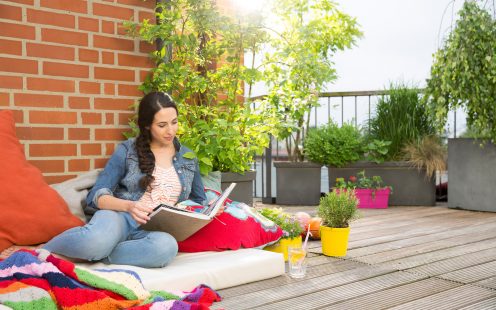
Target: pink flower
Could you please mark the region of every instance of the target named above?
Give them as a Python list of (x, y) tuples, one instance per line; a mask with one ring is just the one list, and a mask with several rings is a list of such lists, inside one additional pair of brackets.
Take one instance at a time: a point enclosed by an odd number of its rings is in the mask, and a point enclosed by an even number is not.
[(349, 178), (349, 182), (350, 181), (354, 183), (358, 180), (357, 179), (355, 176), (350, 176)]

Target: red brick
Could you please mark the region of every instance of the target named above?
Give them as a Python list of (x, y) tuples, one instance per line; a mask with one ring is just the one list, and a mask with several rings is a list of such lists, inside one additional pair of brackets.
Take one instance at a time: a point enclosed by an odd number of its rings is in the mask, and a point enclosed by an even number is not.
[(81, 113), (82, 121), (84, 125), (98, 125), (102, 124), (102, 114), (100, 113), (93, 113), (87, 112), (89, 113)]
[(64, 128), (36, 127), (16, 127), (16, 133), (18, 138), (22, 140), (64, 140)]
[(0, 18), (4, 19), (8, 19), (20, 21), (22, 20), (22, 8), (4, 4), (0, 4)]
[(101, 144), (82, 144), (81, 147), (81, 155), (85, 156), (92, 155), (101, 155)]
[(89, 97), (69, 97), (69, 107), (72, 109), (89, 109), (90, 107)]
[(37, 61), (33, 60), (20, 59), (12, 58), (8, 58), (0, 57), (0, 71), (8, 72), (25, 73), (29, 73), (34, 74), (38, 73), (38, 66)]
[(62, 80), (53, 79), (39, 78), (35, 78), (27, 77), (27, 88), (30, 90), (51, 91), (56, 92), (75, 92), (75, 82), (72, 80), (66, 80), (68, 79)]
[(135, 114), (133, 113), (119, 113), (119, 118), (118, 125), (128, 125), (130, 120), (134, 117)]
[(50, 62), (43, 62), (43, 74), (47, 75), (58, 76), (72, 77), (87, 78), (89, 77), (89, 67), (84, 65), (79, 65), (69, 64)]
[(114, 124), (114, 114), (110, 113), (106, 113), (105, 116), (105, 124), (110, 125)]
[(29, 153), (31, 157), (56, 157), (73, 156), (77, 156), (77, 144), (29, 144)]
[(58, 95), (34, 94), (16, 93), (14, 96), (14, 101), (16, 106), (44, 107), (63, 107), (63, 97)]
[(79, 81), (79, 89), (80, 93), (87, 94), (100, 94), (100, 84), (95, 82), (85, 82), (81, 81), (80, 83)]
[(97, 35), (94, 35), (93, 40), (93, 44), (95, 48), (99, 48), (115, 50), (133, 51), (134, 49), (134, 41), (132, 40), (115, 38), (113, 37), (109, 37)]
[(136, 7), (138, 6), (146, 8), (151, 9), (153, 10), (155, 7), (155, 3), (152, 1), (134, 0), (117, 0), (117, 3), (123, 4)]
[(135, 102), (131, 99), (127, 99), (105, 98), (95, 98), (94, 101), (94, 108), (100, 110), (129, 110), (131, 105)]
[(71, 47), (59, 46), (45, 44), (33, 43), (28, 42), (26, 46), (27, 54), (28, 56), (46, 58), (54, 59), (71, 60), (75, 60), (75, 49)]
[(29, 160), (29, 162), (35, 166), (40, 170), (45, 173), (49, 173), (64, 172), (65, 168), (65, 165), (64, 160)]
[(94, 168), (96, 169), (105, 167), (106, 164), (108, 160), (108, 158), (97, 158), (99, 159), (94, 159)]
[(41, 6), (49, 8), (55, 9), (80, 13), (87, 13), (87, 0), (69, 0), (71, 1), (63, 0), (41, 0), (40, 2)]
[(36, 124), (36, 123), (41, 124), (77, 124), (77, 113), (73, 112), (63, 112), (55, 111), (57, 112), (49, 111), (29, 111), (29, 122)]
[(114, 22), (110, 21), (108, 21), (102, 20), (102, 28), (101, 32), (103, 33), (114, 34), (115, 32), (115, 27)]
[(70, 175), (48, 175), (50, 176), (45, 175), (43, 176), (45, 181), (49, 184), (54, 184), (63, 182), (76, 177), (77, 175), (72, 174)]
[(113, 143), (107, 143), (106, 146), (106, 155), (110, 155), (109, 156), (113, 154), (115, 150), (115, 144)]
[(35, 27), (31, 26), (22, 25), (9, 23), (0, 22), (0, 36), (27, 39), (35, 39)]
[(127, 28), (122, 24), (124, 23), (118, 22), (116, 25), (116, 33), (119, 35), (124, 36), (128, 35), (128, 32)]
[(110, 83), (105, 83), (104, 86), (104, 94), (109, 95), (114, 95), (115, 93), (115, 85)]
[(69, 140), (73, 141), (76, 140), (90, 140), (90, 129), (88, 128), (69, 128), (69, 132), (68, 130), (69, 136)]
[(115, 57), (113, 52), (108, 52), (102, 51), (102, 63), (105, 64), (114, 64), (115, 62)]
[(99, 20), (97, 19), (83, 17), (79, 16), (78, 19), (78, 28), (81, 30), (96, 32), (99, 32)]
[(90, 160), (88, 159), (71, 159), (73, 160), (69, 160), (68, 164), (69, 170), (70, 172), (81, 171), (89, 171), (90, 167)]
[(4, 0), (4, 2), (12, 2), (18, 4), (23, 4), (32, 5), (34, 4), (34, 0)]
[(16, 124), (20, 124), (24, 122), (24, 115), (23, 111), (19, 110), (12, 110), (14, 115), (14, 120)]
[(155, 51), (156, 49), (156, 45), (146, 42), (142, 41), (140, 42), (139, 51), (142, 53), (150, 53)]
[(97, 3), (93, 3), (93, 14), (96, 15), (109, 17), (124, 20), (128, 20), (134, 16), (134, 10), (127, 8), (120, 7), (113, 5), (109, 5)]
[(138, 15), (138, 20), (141, 21), (145, 20), (146, 19), (153, 22), (154, 21), (156, 20), (156, 17), (154, 12), (144, 11), (140, 11)]
[(43, 24), (56, 26), (68, 28), (75, 28), (75, 16), (68, 14), (62, 14), (43, 11), (31, 9), (27, 9), (27, 21), (32, 23), (39, 24)]
[(79, 48), (79, 61), (87, 62), (98, 63), (99, 61), (99, 55), (98, 51), (86, 49)]
[(21, 55), (22, 53), (22, 44), (20, 41), (6, 40), (0, 39), (0, 44), (1, 48), (0, 53), (7, 54), (17, 55)]
[(42, 40), (44, 41), (65, 44), (71, 45), (88, 46), (88, 34), (62, 30), (54, 29), (41, 29)]
[(22, 89), (23, 85), (23, 82), (22, 77), (12, 76), (0, 76), (0, 88), (15, 89)]
[(94, 70), (94, 75), (96, 79), (111, 80), (116, 81), (114, 80), (125, 81), (133, 81), (135, 80), (135, 76), (134, 71), (130, 70), (109, 68), (95, 67)]
[(145, 56), (140, 56), (125, 54), (118, 54), (118, 65), (122, 66), (141, 67), (146, 68), (150, 68), (154, 66), (153, 62), (149, 57)]
[(10, 97), (8, 93), (0, 93), (0, 106), (7, 106), (10, 104), (10, 100), (9, 96)]
[(140, 73), (140, 80), (139, 80), (141, 83), (144, 82), (148, 75), (151, 75), (151, 71), (149, 71), (141, 70)]
[(143, 96), (143, 92), (138, 89), (139, 85), (135, 85), (119, 84), (118, 87), (118, 95), (123, 96), (128, 96), (139, 97)]

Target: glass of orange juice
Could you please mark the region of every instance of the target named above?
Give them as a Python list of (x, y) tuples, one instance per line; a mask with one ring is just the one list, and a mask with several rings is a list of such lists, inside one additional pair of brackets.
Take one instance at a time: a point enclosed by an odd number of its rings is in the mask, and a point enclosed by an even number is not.
[(307, 263), (306, 260), (306, 250), (301, 247), (296, 247), (288, 246), (288, 268), (289, 276), (293, 278), (302, 278), (305, 276)]

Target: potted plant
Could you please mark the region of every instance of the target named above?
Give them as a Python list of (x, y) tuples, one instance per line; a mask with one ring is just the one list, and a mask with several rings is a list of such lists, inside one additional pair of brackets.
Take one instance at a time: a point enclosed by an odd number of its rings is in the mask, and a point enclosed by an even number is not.
[(349, 233), (350, 231), (349, 222), (358, 217), (357, 207), (359, 203), (354, 191), (347, 191), (339, 193), (334, 191), (321, 198), (318, 208), (318, 216), (322, 218), (322, 224), (320, 230), (320, 234), (323, 254), (327, 256), (345, 256), (347, 251)]
[(151, 23), (146, 19), (141, 24), (127, 23), (131, 33), (143, 40), (151, 43), (158, 42), (159, 48), (153, 55), (156, 65), (139, 89), (146, 93), (152, 90), (168, 92), (178, 104), (180, 128), (178, 134), (182, 143), (192, 149), (194, 153), (186, 156), (197, 157), (202, 175), (206, 176), (213, 171), (219, 171), (222, 175), (223, 188), (232, 182), (239, 183), (230, 198), (252, 204), (254, 172), (249, 172), (255, 156), (261, 154), (268, 145), (270, 134), (273, 128), (272, 118), (261, 109), (256, 109), (242, 98), (244, 83), (253, 83), (257, 76), (257, 70), (243, 66), (244, 53), (251, 49), (255, 50), (264, 40), (263, 31), (250, 19), (239, 20), (220, 14), (215, 2), (207, 0), (194, 1), (178, 0), (179, 1), (157, 2), (157, 23)]
[(263, 208), (257, 211), (265, 217), (270, 220), (277, 224), (283, 231), (283, 235), (281, 239), (275, 244), (265, 247), (264, 250), (265, 250), (281, 253), (284, 255), (285, 262), (288, 258), (288, 246), (298, 247), (302, 247), (302, 240), (301, 235), (303, 231), (301, 227), (299, 222), (295, 216), (288, 213), (284, 212), (282, 208)]
[[(390, 197), (389, 205), (434, 205), (436, 201), (435, 176), (435, 170), (445, 170), (444, 164), (446, 156), (440, 139), (436, 137), (436, 121), (422, 103), (419, 90), (402, 83), (392, 84), (386, 95), (382, 96), (378, 102), (375, 115), (371, 118), (369, 123), (364, 129), (364, 160), (338, 168), (329, 168), (329, 181), (331, 185), (337, 177), (346, 179), (364, 169), (368, 175), (376, 175), (381, 177), (385, 183), (395, 188), (395, 194)], [(436, 167), (430, 169), (428, 174), (426, 167)], [(411, 152), (415, 149), (415, 155)]]
[(354, 191), (356, 196), (359, 201), (358, 208), (387, 208), (389, 198), (392, 188), (389, 186), (384, 186), (381, 176), (373, 176), (369, 178), (365, 176), (365, 171), (363, 170), (356, 175), (358, 176), (350, 176), (347, 182), (344, 178), (337, 178), (336, 181), (335, 188), (336, 192), (340, 193), (344, 191)]
[[(275, 128), (277, 138), (285, 141), (287, 154), (289, 162), (275, 162), (276, 171), (277, 203), (282, 204), (317, 205), (320, 197), (320, 177), (321, 165), (305, 162), (303, 147), (304, 134), (309, 128), (310, 111), (319, 105), (318, 94), (325, 89), (325, 85), (337, 79), (332, 59), (336, 51), (350, 48), (361, 34), (355, 19), (339, 10), (336, 4), (328, 1), (316, 0), (306, 1), (303, 6), (301, 0), (274, 0), (272, 10), (274, 17), (271, 21), (277, 25), (277, 31), (267, 31), (271, 37), (268, 43), (269, 47), (262, 64), (262, 79), (269, 88), (268, 94), (262, 101), (280, 121)], [(293, 181), (298, 178), (298, 185)]]
[(448, 112), (462, 108), (467, 114), (467, 127), (479, 140), (465, 138), (448, 140), (448, 155), (449, 177), (448, 206), (452, 208), (459, 208), (483, 211), (496, 211), (496, 192), (493, 185), (496, 181), (496, 175), (487, 168), (496, 166), (496, 124), (495, 119), (496, 107), (494, 103), (496, 91), (496, 20), (493, 13), (496, 8), (494, 2), (490, 2), (483, 5), (477, 1), (465, 1), (452, 30), (444, 41), (442, 46), (435, 54), (430, 76), (425, 91), (425, 101), (439, 122), (438, 130), (444, 132), (446, 122), (448, 118)]

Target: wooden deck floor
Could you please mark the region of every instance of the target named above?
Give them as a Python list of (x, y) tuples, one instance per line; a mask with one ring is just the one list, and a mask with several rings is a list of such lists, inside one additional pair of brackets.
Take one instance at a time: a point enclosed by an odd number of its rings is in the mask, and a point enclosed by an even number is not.
[(304, 279), (291, 279), (287, 275), (218, 291), (223, 298), (222, 302), (214, 304), (214, 308), (237, 309), (420, 309), (496, 309), (496, 213), (487, 213), (449, 209), (442, 206), (430, 207), (392, 207), (382, 210), (361, 210), (362, 217), (352, 224), (347, 256), (342, 258), (325, 257), (321, 252), (320, 241), (313, 241), (310, 246), (307, 274)]

